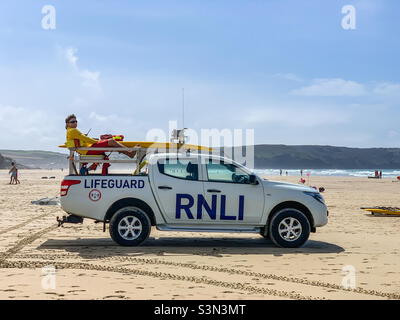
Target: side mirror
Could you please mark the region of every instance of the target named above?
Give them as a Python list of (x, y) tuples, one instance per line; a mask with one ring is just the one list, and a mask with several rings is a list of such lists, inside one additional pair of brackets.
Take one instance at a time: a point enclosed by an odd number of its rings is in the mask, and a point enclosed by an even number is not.
[(249, 183), (254, 185), (258, 184), (258, 182), (257, 178), (255, 174), (250, 174), (249, 177)]

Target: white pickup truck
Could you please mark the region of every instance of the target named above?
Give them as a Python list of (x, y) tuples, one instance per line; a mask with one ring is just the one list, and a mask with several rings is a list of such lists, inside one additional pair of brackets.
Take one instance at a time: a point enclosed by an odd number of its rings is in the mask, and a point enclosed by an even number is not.
[(253, 174), (250, 170), (235, 162), (223, 157), (198, 154), (178, 154), (166, 153), (149, 155), (146, 170), (135, 175), (122, 174), (98, 175), (67, 175), (61, 183), (61, 207), (70, 215), (93, 219), (109, 224), (110, 237), (121, 246), (136, 246), (147, 239), (153, 225), (159, 230), (169, 231), (218, 232), (239, 232), (258, 233), (282, 247), (300, 247), (308, 240), (309, 234), (327, 223), (328, 211), (321, 194), (312, 188), (299, 185), (267, 180)]

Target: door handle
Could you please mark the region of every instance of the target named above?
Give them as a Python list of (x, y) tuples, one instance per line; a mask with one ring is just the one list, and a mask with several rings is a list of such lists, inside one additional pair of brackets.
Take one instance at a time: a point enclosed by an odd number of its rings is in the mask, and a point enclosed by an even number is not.
[(220, 193), (221, 191), (222, 190), (212, 189), (208, 189), (207, 192), (214, 193)]
[(173, 187), (165, 186), (158, 186), (158, 189), (169, 190), (173, 189), (171, 188)]

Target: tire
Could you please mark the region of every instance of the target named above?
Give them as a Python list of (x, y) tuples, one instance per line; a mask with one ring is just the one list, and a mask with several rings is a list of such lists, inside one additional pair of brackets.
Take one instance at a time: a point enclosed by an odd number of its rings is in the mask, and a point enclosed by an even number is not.
[(145, 211), (139, 208), (135, 207), (126, 207), (118, 210), (112, 217), (110, 221), (109, 230), (111, 238), (120, 245), (125, 246), (138, 246), (149, 237), (151, 229), (151, 223), (149, 218)]
[[(274, 215), (270, 223), (269, 228), (269, 234), (271, 239), (277, 246), (287, 248), (296, 248), (300, 247), (305, 244), (309, 237), (311, 229), (308, 219), (305, 214), (297, 209), (291, 208), (285, 208)], [(291, 224), (292, 224), (292, 229), (288, 230)]]

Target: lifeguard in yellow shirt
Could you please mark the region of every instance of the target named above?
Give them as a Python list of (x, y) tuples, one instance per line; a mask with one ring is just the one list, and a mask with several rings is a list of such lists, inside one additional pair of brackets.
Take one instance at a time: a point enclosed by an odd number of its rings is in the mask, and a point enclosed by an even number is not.
[[(103, 140), (97, 140), (89, 137), (81, 133), (77, 128), (77, 120), (76, 115), (72, 114), (65, 119), (66, 127), (66, 148), (85, 147), (96, 147), (94, 148), (108, 147), (125, 148), (125, 146), (121, 144), (112, 138)], [(94, 155), (99, 154), (103, 154), (105, 151), (92, 150), (94, 151), (83, 151), (79, 151), (80, 154)], [(119, 151), (117, 152), (125, 154), (131, 158), (135, 157), (136, 151)]]

